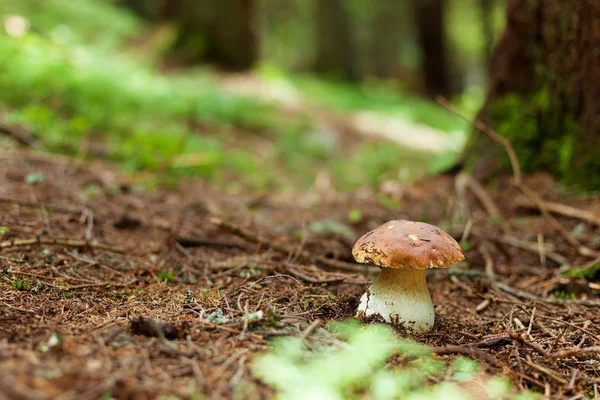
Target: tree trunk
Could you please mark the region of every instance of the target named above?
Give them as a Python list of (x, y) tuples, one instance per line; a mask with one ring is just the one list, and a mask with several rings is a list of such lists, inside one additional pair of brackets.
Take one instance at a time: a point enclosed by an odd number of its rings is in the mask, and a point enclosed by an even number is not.
[(399, 17), (398, 14), (402, 9), (401, 4), (393, 0), (381, 0), (373, 2), (373, 5), (378, 7), (377, 16), (374, 20), (371, 31), (373, 32), (371, 39), (370, 51), (370, 55), (372, 62), (372, 69), (371, 73), (378, 78), (394, 78), (397, 72), (400, 35), (400, 24), (398, 24)]
[(218, 2), (211, 0), (182, 0), (184, 6), (179, 9), (178, 21), (181, 21), (179, 46), (184, 56), (192, 61), (205, 61), (226, 69), (241, 70), (251, 68), (259, 58), (259, 31), (257, 23), (257, 5), (255, 0), (222, 0)]
[[(509, 0), (507, 27), (498, 44), (492, 63), (490, 89), (486, 103), (480, 113), (480, 118), (512, 141), (524, 172), (547, 171), (561, 178), (565, 183), (591, 189), (600, 189), (600, 3), (596, 0)], [(475, 135), (467, 148), (466, 157), (468, 166), (474, 167), (474, 174), (481, 178), (506, 170), (509, 166), (503, 150), (481, 135)]]
[(350, 19), (348, 13), (341, 0), (317, 0), (316, 21), (316, 51), (315, 70), (319, 72), (337, 75), (347, 80), (354, 80), (358, 79), (354, 63), (354, 51), (350, 25)]
[(494, 4), (494, 0), (479, 0), (480, 12), (482, 24), (482, 33), (484, 40), (484, 53), (486, 65), (489, 71), (493, 51), (494, 39), (493, 18)]
[(445, 0), (413, 0), (413, 10), (415, 17), (418, 33), (418, 39), (422, 54), (422, 67), (426, 93), (432, 97), (439, 95), (448, 96), (451, 92), (451, 87), (449, 77), (449, 68), (447, 59), (444, 29), (445, 15)]
[(202, 62), (212, 63), (222, 68), (236, 70), (242, 70), (251, 68), (259, 58), (259, 41), (258, 8), (257, 0), (174, 0), (122, 0), (125, 5), (147, 18), (157, 20), (171, 20), (179, 27), (177, 42), (175, 43), (174, 54), (189, 63)]

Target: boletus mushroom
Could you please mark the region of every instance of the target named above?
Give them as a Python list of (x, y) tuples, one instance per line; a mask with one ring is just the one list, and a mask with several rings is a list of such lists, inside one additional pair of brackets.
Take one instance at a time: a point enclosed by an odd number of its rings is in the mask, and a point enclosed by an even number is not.
[(464, 254), (456, 240), (439, 228), (426, 223), (403, 220), (392, 220), (365, 234), (354, 245), (352, 253), (357, 262), (380, 267), (381, 271), (366, 293), (362, 296), (358, 309), (357, 316), (379, 314), (388, 322), (401, 325), (410, 330), (421, 333), (429, 331), (434, 325), (434, 310), (426, 279), (426, 270), (430, 268), (446, 268), (464, 259)]

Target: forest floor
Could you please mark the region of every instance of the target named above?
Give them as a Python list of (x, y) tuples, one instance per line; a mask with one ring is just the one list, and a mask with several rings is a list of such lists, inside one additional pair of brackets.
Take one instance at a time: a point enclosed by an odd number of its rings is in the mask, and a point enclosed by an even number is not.
[[(427, 334), (398, 333), (430, 346), (435, 357), (447, 363), (459, 356), (475, 357), (489, 373), (507, 375), (519, 389), (531, 388), (550, 398), (580, 398), (599, 394), (600, 299), (596, 258), (576, 248), (577, 242), (590, 249), (600, 248), (600, 195), (573, 195), (543, 174), (525, 178), (524, 183), (541, 197), (564, 231), (560, 234), (527, 200), (509, 177), (495, 180), (483, 188), (468, 177), (444, 175), (390, 190), (397, 209), (388, 208), (368, 189), (339, 193), (325, 186), (302, 193), (244, 194), (232, 195), (219, 192), (201, 180), (187, 180), (170, 190), (139, 191), (110, 165), (97, 162), (84, 164), (75, 159), (18, 149), (0, 154), (0, 359), (0, 399), (155, 398), (163, 394), (188, 399), (201, 392), (207, 398), (266, 398), (274, 392), (252, 375), (251, 361), (266, 349), (272, 337), (301, 336), (308, 345), (321, 338), (313, 332), (330, 322), (353, 318), (358, 300), (375, 271), (352, 263), (350, 248), (357, 237), (390, 219), (422, 220), (443, 227), (464, 244), (466, 261), (449, 271), (432, 271), (428, 280), (436, 310), (436, 327)], [(406, 358), (392, 357), (388, 363), (399, 367), (409, 362)]]

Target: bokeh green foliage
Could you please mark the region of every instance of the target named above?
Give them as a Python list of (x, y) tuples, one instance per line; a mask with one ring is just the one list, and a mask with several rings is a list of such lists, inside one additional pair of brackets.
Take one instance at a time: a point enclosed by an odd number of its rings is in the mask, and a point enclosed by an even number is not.
[[(537, 171), (546, 171), (560, 178), (564, 184), (579, 186), (584, 189), (600, 189), (600, 149), (588, 148), (588, 144), (578, 139), (580, 132), (579, 124), (565, 109), (560, 113), (548, 87), (544, 87), (534, 93), (524, 94), (510, 93), (493, 102), (490, 106), (490, 112), (491, 120), (498, 132), (509, 139), (518, 157), (522, 170), (526, 173), (533, 173)], [(507, 157), (502, 157), (506, 170), (510, 168)]]
[(0, 8), (2, 15), (18, 15), (27, 16), (32, 30), (43, 35), (51, 36), (58, 40), (86, 44), (92, 43), (96, 46), (107, 49), (111, 49), (135, 37), (142, 25), (141, 21), (127, 11), (114, 7), (114, 1), (106, 0), (50, 0), (0, 0)]
[[(401, 399), (479, 399), (483, 393), (491, 399), (533, 399), (538, 398), (528, 392), (517, 394), (506, 379), (501, 377), (488, 377), (484, 382), (480, 378), (480, 368), (477, 362), (466, 358), (457, 358), (449, 365), (434, 357), (428, 347), (408, 339), (399, 338), (388, 325), (371, 325), (363, 326), (356, 320), (328, 324), (328, 331), (321, 329), (314, 334), (309, 348), (301, 338), (283, 338), (276, 341), (271, 349), (254, 360), (252, 368), (254, 375), (277, 391), (277, 399), (296, 400), (311, 398), (323, 400), (362, 399), (384, 400)], [(403, 367), (388, 367), (387, 360), (394, 355), (406, 359)], [(478, 382), (477, 394), (470, 392), (468, 384)]]
[[(430, 158), (389, 144), (367, 143), (343, 149), (339, 141), (316, 126), (311, 115), (284, 113), (276, 103), (223, 90), (211, 72), (200, 69), (179, 71), (175, 74), (165, 74), (149, 61), (154, 57), (141, 57), (134, 42), (148, 27), (138, 18), (107, 0), (58, 1), (24, 0), (1, 0), (0, 21), (9, 15), (21, 15), (29, 21), (31, 30), (21, 37), (12, 37), (0, 28), (0, 111), (6, 122), (20, 124), (42, 140), (43, 149), (86, 157), (103, 157), (119, 163), (125, 170), (161, 172), (169, 179), (184, 176), (203, 176), (235, 188), (247, 186), (261, 190), (277, 188), (307, 188), (313, 185), (317, 173), (324, 171), (331, 175), (336, 186), (346, 188), (379, 184), (383, 179), (396, 178), (407, 169), (413, 172), (439, 169)], [(300, 92), (335, 112), (349, 112), (363, 109), (392, 114), (417, 122), (422, 122), (446, 130), (461, 129), (460, 124), (447, 119), (443, 111), (429, 104), (374, 87), (364, 89), (328, 83), (316, 79), (285, 76)]]

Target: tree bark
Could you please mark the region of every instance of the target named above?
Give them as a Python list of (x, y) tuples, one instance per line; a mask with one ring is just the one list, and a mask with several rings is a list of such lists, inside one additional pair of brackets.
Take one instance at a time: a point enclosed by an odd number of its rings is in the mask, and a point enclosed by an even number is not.
[(173, 21), (179, 28), (178, 36), (174, 50), (175, 55), (190, 63), (203, 62), (212, 63), (224, 69), (242, 70), (251, 68), (259, 59), (259, 41), (258, 8), (257, 0), (121, 0), (128, 6), (148, 19)]
[[(492, 61), (490, 89), (486, 103), (480, 113), (480, 118), (511, 140), (525, 172), (545, 170), (562, 179), (565, 183), (591, 189), (600, 189), (600, 3), (596, 0), (509, 0), (507, 27), (498, 44)], [(505, 171), (508, 165), (503, 151), (480, 135), (475, 135), (467, 149), (465, 157), (476, 176), (481, 178)]]
[(354, 56), (354, 48), (351, 34), (350, 19), (348, 13), (341, 0), (317, 0), (316, 19), (316, 56), (314, 69), (318, 72), (338, 75), (347, 80), (356, 80), (358, 77), (356, 72)]
[(447, 59), (447, 54), (444, 31), (445, 9), (445, 0), (413, 0), (413, 10), (415, 17), (422, 56), (422, 64), (424, 84), (426, 92), (429, 96), (434, 97), (438, 95), (442, 95), (447, 96), (451, 94), (451, 88), (449, 76), (449, 67)]
[(402, 8), (400, 4), (393, 0), (379, 0), (372, 3), (378, 7), (376, 18), (371, 30), (373, 34), (371, 38), (370, 55), (372, 62), (372, 69), (371, 73), (378, 78), (394, 78), (397, 72), (400, 34), (400, 27), (398, 23), (399, 18), (398, 13)]

